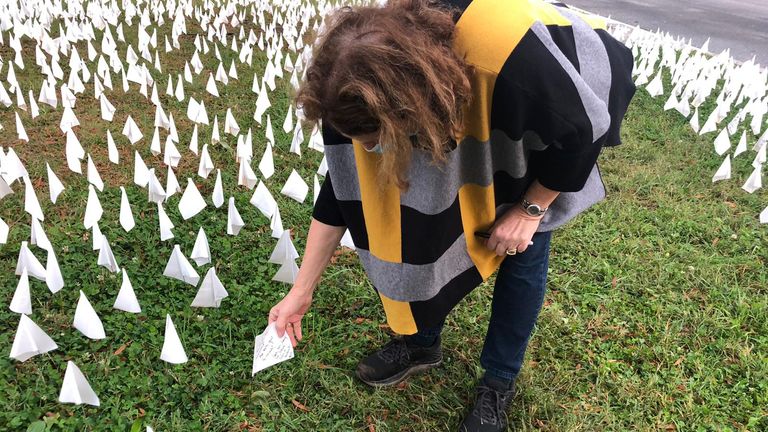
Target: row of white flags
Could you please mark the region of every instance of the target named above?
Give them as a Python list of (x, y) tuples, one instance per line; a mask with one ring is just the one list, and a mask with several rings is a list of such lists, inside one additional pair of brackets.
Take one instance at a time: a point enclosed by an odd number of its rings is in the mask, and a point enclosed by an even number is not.
[[(249, 203), (270, 220), (270, 235), (278, 240), (268, 262), (280, 265), (272, 280), (292, 284), (298, 272), (299, 255), (283, 225), (278, 204), (266, 184), (277, 169), (287, 172), (289, 167), (275, 165), (275, 152), (283, 146), (275, 138), (270, 97), (283, 81), (296, 89), (312, 52), (304, 36), (322, 30), (322, 17), (337, 4), (324, 1), (248, 2), (206, 0), (201, 3), (190, 0), (164, 2), (122, 1), (118, 3), (69, 1), (64, 9), (59, 1), (29, 0), (21, 4), (15, 1), (0, 3), (0, 44), (9, 44), (14, 56), (0, 60), (0, 105), (14, 110), (13, 125), (18, 142), (0, 150), (0, 199), (12, 194), (15, 182), (24, 183), (24, 209), (30, 216), (30, 238), (21, 244), (15, 273), (20, 277), (8, 308), (20, 316), (10, 356), (21, 362), (58, 349), (57, 343), (34, 321), (29, 277), (45, 282), (53, 295), (70, 283), (64, 280), (54, 251), (62, 246), (47, 238), (44, 227), (45, 215), (33, 180), (13, 146), (38, 144), (35, 118), (56, 115), (62, 138), (61, 160), (71, 172), (86, 177), (89, 194), (83, 210), (82, 226), (90, 231), (97, 264), (123, 277), (112, 308), (128, 313), (141, 313), (142, 309), (128, 274), (99, 224), (114, 223), (105, 219), (100, 194), (108, 187), (120, 187), (120, 201), (118, 223), (129, 234), (137, 223), (126, 187), (145, 188), (149, 204), (157, 209), (157, 224), (162, 242), (175, 238), (173, 222), (164, 209), (173, 195), (179, 193), (178, 211), (184, 221), (195, 217), (210, 207), (221, 208), (227, 201), (227, 235), (237, 236), (246, 224), (232, 194), (226, 199), (221, 170), (236, 163), (238, 186), (254, 191)], [(214, 268), (207, 233), (201, 225), (188, 259), (177, 243), (172, 250), (162, 275), (198, 287), (190, 307), (220, 307), (229, 294)], [(82, 146), (78, 100), (91, 97), (97, 100), (101, 120), (107, 127), (106, 136), (99, 137), (106, 149), (108, 163), (132, 167), (134, 186), (104, 182), (101, 172), (112, 167), (92, 155), (104, 153)], [(252, 128), (243, 131), (233, 106), (210, 117), (206, 103), (221, 97), (230, 85), (243, 86), (252, 73), (251, 90), (255, 96), (252, 119), (264, 131), (265, 145), (257, 166), (261, 179), (253, 168), (255, 140)], [(254, 340), (252, 374), (294, 356), (289, 336), (278, 337), (273, 324)], [(78, 366), (68, 361), (59, 398), (60, 402), (100, 406), (99, 398)], [(72, 327), (90, 340), (110, 337), (99, 316), (108, 311), (96, 310), (82, 290), (73, 315)], [(159, 359), (177, 365), (188, 361), (186, 349), (169, 313)], [(280, 128), (292, 139), (288, 151), (299, 156), (305, 140), (301, 112), (289, 106)], [(192, 174), (181, 184), (175, 171), (183, 158), (196, 158), (197, 176), (205, 181), (216, 172), (210, 203), (201, 193)], [(138, 92), (154, 106), (154, 121), (149, 127), (136, 121), (143, 116), (120, 102), (122, 93)], [(304, 204), (310, 187), (294, 168), (279, 193)], [(54, 205), (68, 186), (46, 162), (46, 177), (50, 201)], [(190, 35), (195, 50), (180, 70), (167, 70), (168, 59), (181, 53), (183, 35)], [(234, 160), (213, 162), (213, 148), (235, 142)], [(309, 134), (308, 147), (323, 153), (322, 134), (317, 126)], [(148, 165), (141, 156), (148, 153), (162, 157), (166, 181), (160, 181), (161, 168)], [(315, 201), (327, 166), (324, 156), (312, 181)], [(191, 127), (190, 139), (182, 146), (177, 119), (184, 116)], [(10, 228), (0, 217), (0, 243), (6, 243)], [(29, 247), (34, 244), (48, 255), (45, 267)], [(21, 41), (34, 43), (34, 63), (27, 56)], [(42, 73), (42, 80), (34, 80), (25, 72), (31, 68)], [(263, 71), (254, 58), (266, 53), (266, 64)], [(172, 23), (169, 34), (157, 34), (166, 21)], [(202, 280), (192, 260), (198, 267), (210, 265)], [(347, 231), (342, 244), (354, 247)], [(200, 95), (193, 90), (204, 81), (206, 86)], [(172, 110), (180, 103), (186, 107), (184, 114)], [(124, 116), (125, 120), (113, 129), (114, 120)], [(190, 29), (199, 25), (200, 31), (191, 35)], [(136, 45), (127, 42), (135, 34)], [(207, 71), (205, 64), (217, 65)], [(164, 87), (159, 80), (167, 76)]]
[[(753, 193), (762, 188), (762, 173), (768, 159), (768, 70), (756, 63), (755, 58), (738, 64), (726, 50), (716, 56), (709, 53), (709, 39), (699, 49), (682, 40), (661, 32), (651, 32), (616, 24), (612, 29), (614, 35), (631, 47), (635, 60), (634, 72), (636, 85), (644, 86), (651, 96), (658, 97), (668, 94), (664, 109), (677, 111), (688, 119), (693, 131), (700, 135), (713, 134), (713, 150), (720, 157), (725, 156), (712, 177), (712, 183), (732, 178), (732, 159), (744, 154), (752, 156), (751, 171), (742, 185), (744, 192)], [(705, 118), (699, 110), (717, 92), (713, 102), (715, 107)], [(671, 76), (672, 89), (665, 93), (663, 76), (667, 73)], [(768, 223), (768, 204), (758, 215), (760, 223)]]

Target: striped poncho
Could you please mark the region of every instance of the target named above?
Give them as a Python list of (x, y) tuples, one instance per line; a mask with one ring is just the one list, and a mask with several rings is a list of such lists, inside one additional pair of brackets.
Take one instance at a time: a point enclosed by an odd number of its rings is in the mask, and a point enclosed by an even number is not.
[(439, 323), (466, 294), (492, 275), (503, 259), (488, 249), (473, 232), (490, 228), (499, 213), (517, 202), (535, 178), (545, 187), (562, 192), (543, 218), (538, 231), (552, 231), (606, 196), (596, 161), (602, 147), (620, 144), (619, 127), (635, 88), (631, 80), (632, 52), (610, 36), (598, 22), (588, 21), (574, 11), (537, 0), (455, 0), (457, 35), (453, 48), (475, 67), (472, 104), (468, 106), (463, 133), (445, 166), (434, 166), (427, 152), (416, 150), (408, 171), (409, 189), (401, 193), (395, 185), (383, 186), (378, 183), (376, 172), (380, 155), (365, 151), (362, 146), (324, 125), (323, 133), (328, 171), (312, 215), (325, 224), (348, 227), (361, 262), (383, 304), (389, 326), (398, 334), (411, 334)]

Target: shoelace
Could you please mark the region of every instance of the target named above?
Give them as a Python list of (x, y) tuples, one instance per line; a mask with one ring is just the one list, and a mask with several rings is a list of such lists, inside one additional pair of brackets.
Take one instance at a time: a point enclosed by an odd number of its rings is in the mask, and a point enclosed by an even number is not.
[(478, 400), (473, 414), (481, 418), (481, 424), (484, 423), (495, 425), (499, 424), (502, 416), (506, 417), (505, 408), (505, 402), (509, 395), (495, 390), (485, 385), (479, 385), (477, 388), (478, 396)]
[(392, 363), (396, 361), (402, 363), (408, 360), (408, 351), (404, 340), (393, 339), (384, 346), (378, 354), (379, 357), (388, 363)]

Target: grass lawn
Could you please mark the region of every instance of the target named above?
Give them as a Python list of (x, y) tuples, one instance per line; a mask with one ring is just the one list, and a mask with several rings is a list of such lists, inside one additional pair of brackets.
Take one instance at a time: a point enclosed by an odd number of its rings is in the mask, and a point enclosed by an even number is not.
[[(236, 186), (235, 137), (222, 134), (224, 144), (211, 147), (211, 155), (224, 180), (225, 197), (233, 196), (246, 225), (237, 237), (226, 235), (226, 205), (216, 210), (209, 202), (215, 177), (197, 178), (197, 159), (187, 148), (193, 125), (185, 118), (186, 104), (164, 95), (169, 70), (175, 80), (194, 51), (192, 36), (183, 36), (181, 50), (160, 55), (163, 73), (153, 70), (164, 109), (174, 115), (181, 139), (182, 163), (175, 172), (182, 186), (192, 177), (210, 205), (201, 214), (183, 222), (177, 208), (180, 193), (169, 199), (165, 208), (175, 225), (175, 239), (160, 242), (156, 207), (146, 201), (146, 191), (132, 184), (134, 148), (166, 183), (162, 157), (149, 153), (155, 107), (138, 93), (136, 84), (124, 95), (118, 75), (112, 74), (115, 89), (105, 94), (118, 109), (111, 124), (101, 120), (91, 81), (74, 108), (81, 125), (74, 130), (104, 178), (102, 232), (107, 235), (119, 265), (127, 269), (143, 311), (135, 315), (111, 309), (121, 278), (97, 266), (89, 231), (82, 226), (88, 184), (85, 177), (69, 172), (64, 161), (64, 137), (57, 128), (62, 113), (43, 104), (37, 120), (19, 110), (31, 142), (16, 141), (13, 109), (0, 109), (0, 144), (14, 149), (27, 166), (46, 216), (43, 226), (55, 250), (67, 286), (53, 296), (41, 281), (31, 280), (33, 319), (58, 343), (59, 349), (22, 363), (8, 358), (19, 318), (6, 307), (0, 309), (0, 427), (6, 430), (110, 430), (127, 430), (150, 424), (158, 431), (222, 430), (281, 431), (452, 431), (472, 402), (475, 381), (482, 372), (478, 362), (490, 310), (491, 284), (478, 288), (450, 315), (444, 338), (445, 365), (390, 389), (373, 390), (354, 379), (356, 362), (388, 339), (382, 308), (353, 253), (342, 253), (326, 273), (304, 325), (305, 338), (293, 359), (250, 377), (253, 339), (265, 327), (268, 311), (290, 288), (270, 280), (279, 267), (266, 262), (276, 242), (269, 235), (269, 221), (248, 203), (252, 191)], [(639, 90), (623, 126), (624, 145), (604, 151), (600, 164), (610, 196), (553, 236), (548, 293), (509, 414), (517, 430), (574, 431), (678, 431), (768, 430), (768, 230), (756, 216), (768, 202), (764, 191), (747, 194), (739, 188), (751, 171), (752, 151), (734, 159), (734, 179), (712, 185), (710, 178), (722, 160), (711, 151), (714, 134), (698, 138), (677, 113), (662, 111), (662, 102)], [(278, 193), (293, 167), (310, 183), (322, 155), (305, 147), (301, 158), (288, 152), (291, 137), (280, 128), (289, 103), (287, 76), (270, 95), (276, 139), (275, 160), (278, 172), (265, 183), (278, 201), (286, 228), (292, 228), (297, 248), (302, 252), (311, 212), (311, 195), (303, 206)], [(265, 55), (255, 56), (254, 68), (237, 62), (239, 78), (219, 87), (220, 99), (204, 93), (208, 73), (219, 65), (212, 52), (202, 57), (206, 70), (185, 87), (186, 95), (204, 100), (211, 120), (217, 114), (221, 128), (229, 106), (244, 133), (253, 127), (255, 167), (265, 147), (264, 128), (252, 120), (256, 96), (250, 91), (254, 73), (263, 74)], [(220, 309), (191, 309), (195, 288), (161, 275), (175, 243), (189, 256), (199, 227), (206, 229), (218, 275), (229, 292)], [(0, 200), (0, 216), (11, 228), (8, 242), (0, 248), (0, 293), (8, 305), (19, 280), (14, 274), (19, 245), (29, 237), (30, 216), (23, 211), (23, 186), (15, 183), (15, 193)], [(76, 362), (102, 401), (99, 408), (57, 403), (67, 359)], [(84, 291), (105, 324), (107, 339), (92, 342), (70, 326), (80, 290)], [(170, 313), (190, 360), (177, 367), (159, 360), (166, 314)], [(31, 87), (37, 96), (42, 77), (34, 65), (34, 45), (26, 38), (23, 42), (27, 69), (15, 71), (26, 93)], [(118, 224), (121, 185), (126, 187), (138, 225), (128, 234)], [(56, 205), (50, 204), (45, 167), (47, 161), (67, 187)], [(129, 113), (145, 135), (133, 148), (120, 132)], [(110, 129), (120, 150), (120, 165), (107, 161), (106, 130)], [(228, 48), (220, 47), (226, 68), (237, 55)], [(200, 128), (200, 145), (209, 142), (211, 127)], [(124, 29), (135, 49), (136, 26)], [(0, 45), (0, 57), (14, 58), (8, 45)], [(158, 30), (159, 40), (171, 30), (168, 22)], [(45, 263), (45, 252), (33, 245), (31, 249)], [(82, 58), (87, 52), (83, 43), (77, 45)], [(189, 21), (190, 33), (201, 30)], [(124, 60), (126, 44), (118, 48)]]

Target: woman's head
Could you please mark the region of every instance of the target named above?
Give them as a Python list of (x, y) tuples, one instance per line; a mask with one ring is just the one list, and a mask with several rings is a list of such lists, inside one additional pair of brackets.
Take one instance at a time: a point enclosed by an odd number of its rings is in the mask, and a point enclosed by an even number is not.
[(383, 181), (392, 181), (401, 188), (407, 187), (406, 169), (410, 161), (414, 143), (432, 154), (436, 161), (444, 160), (445, 149), (462, 129), (464, 107), (471, 97), (471, 67), (456, 55), (452, 47), (455, 30), (452, 11), (427, 0), (390, 0), (385, 7), (343, 7), (326, 18), (324, 32), (314, 47), (312, 59), (295, 99), (308, 122), (322, 120), (347, 137), (361, 140), (371, 146), (380, 143), (383, 149), (380, 171)]

